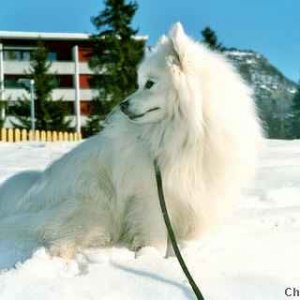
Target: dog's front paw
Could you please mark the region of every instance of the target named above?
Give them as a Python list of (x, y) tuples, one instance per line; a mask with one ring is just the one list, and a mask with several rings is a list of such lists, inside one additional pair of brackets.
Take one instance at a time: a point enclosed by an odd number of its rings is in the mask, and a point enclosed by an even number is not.
[(48, 249), (48, 254), (49, 252), (50, 256), (58, 256), (62, 258), (67, 261), (69, 261), (74, 258), (77, 251), (77, 249), (75, 243), (71, 242), (58, 242), (60, 243), (55, 243), (51, 245), (50, 246)]

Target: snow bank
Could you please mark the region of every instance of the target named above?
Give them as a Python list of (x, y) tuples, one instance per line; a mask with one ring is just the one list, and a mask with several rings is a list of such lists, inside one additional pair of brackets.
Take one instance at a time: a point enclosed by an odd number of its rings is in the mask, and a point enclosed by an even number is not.
[[(300, 234), (300, 141), (269, 141), (267, 149), (262, 155), (258, 174), (253, 184), (246, 189), (233, 216), (220, 231), (200, 242), (191, 243), (185, 247), (183, 254), (206, 299), (213, 300), (227, 299), (248, 300), (271, 300), (288, 299), (284, 293), (287, 287), (300, 288)], [(44, 249), (37, 249), (33, 255), (7, 242), (0, 251), (0, 265), (11, 267), (0, 271), (0, 300), (54, 300), (143, 299), (195, 299), (175, 258), (162, 259), (153, 250), (136, 260), (132, 252), (123, 248), (95, 249), (79, 253), (74, 260), (67, 262), (55, 257), (51, 259)], [(0, 144), (0, 181), (17, 172), (32, 168), (41, 170), (49, 163), (73, 147), (72, 143), (52, 144)], [(22, 261), (12, 268), (12, 261), (17, 258)]]

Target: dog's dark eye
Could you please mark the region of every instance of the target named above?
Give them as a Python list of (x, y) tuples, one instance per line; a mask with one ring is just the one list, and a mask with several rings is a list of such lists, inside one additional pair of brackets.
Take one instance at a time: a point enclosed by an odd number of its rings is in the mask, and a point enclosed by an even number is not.
[(155, 83), (155, 82), (151, 80), (147, 80), (147, 82), (145, 84), (144, 88), (147, 89), (151, 89), (152, 87)]

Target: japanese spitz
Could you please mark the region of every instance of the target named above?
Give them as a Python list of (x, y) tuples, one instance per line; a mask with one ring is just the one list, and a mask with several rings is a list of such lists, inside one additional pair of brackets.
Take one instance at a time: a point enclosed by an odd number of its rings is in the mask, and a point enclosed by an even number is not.
[(43, 172), (28, 172), (15, 176), (3, 184), (0, 190), (0, 215), (1, 239), (6, 235), (19, 239), (36, 239), (40, 244), (48, 247), (53, 254), (69, 256), (79, 249), (90, 247), (101, 247), (122, 243), (135, 250), (148, 246), (164, 251), (167, 247), (167, 233), (159, 205), (153, 165), (153, 160), (157, 158), (162, 174), (165, 197), (175, 232), (179, 240), (198, 239), (205, 232), (219, 223), (231, 208), (234, 199), (238, 197), (241, 187), (253, 172), (262, 133), (250, 90), (233, 67), (219, 54), (209, 50), (186, 35), (180, 23), (173, 26), (168, 36), (163, 36), (153, 50), (146, 55), (138, 70), (138, 89), (116, 108), (107, 119), (104, 130), (98, 135), (87, 140), (52, 164)]

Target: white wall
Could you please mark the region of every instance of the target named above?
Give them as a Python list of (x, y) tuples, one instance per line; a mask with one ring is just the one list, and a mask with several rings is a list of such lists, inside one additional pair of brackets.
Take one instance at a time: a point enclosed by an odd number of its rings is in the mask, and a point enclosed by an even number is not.
[[(54, 89), (52, 95), (54, 100), (58, 100), (63, 97), (63, 100), (70, 101), (75, 101), (75, 89), (65, 89), (61, 88), (63, 89)], [(4, 94), (4, 99), (11, 100), (13, 101), (23, 97), (24, 95), (28, 97), (29, 97), (29, 94), (23, 89), (5, 89)], [(80, 92), (81, 100), (85, 100), (89, 101), (93, 99), (97, 94), (97, 90), (87, 89), (81, 89)]]
[[(30, 62), (24, 61), (4, 61), (4, 74), (13, 75), (17, 74), (18, 75), (25, 74), (25, 72), (29, 72), (30, 68)], [(52, 62), (51, 68), (50, 69), (50, 73), (64, 75), (71, 75), (75, 74), (75, 63), (73, 62)], [(89, 68), (88, 63), (80, 63), (79, 66), (79, 73), (82, 74), (93, 74), (92, 70)]]

